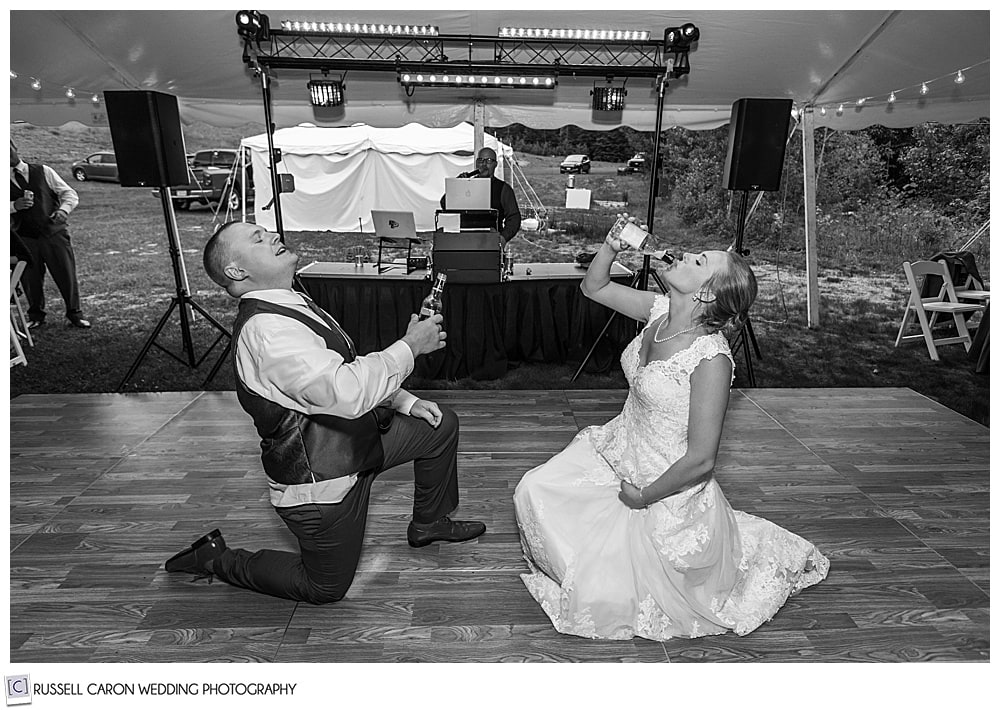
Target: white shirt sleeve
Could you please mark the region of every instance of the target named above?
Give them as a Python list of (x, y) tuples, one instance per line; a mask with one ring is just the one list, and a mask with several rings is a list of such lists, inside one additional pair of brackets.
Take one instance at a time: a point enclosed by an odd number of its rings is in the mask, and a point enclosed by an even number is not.
[(47, 184), (57, 196), (59, 201), (57, 209), (63, 211), (68, 215), (76, 208), (79, 203), (79, 197), (75, 190), (68, 185), (50, 166), (43, 165), (43, 171)]
[(307, 414), (329, 414), (353, 420), (370, 411), (387, 398), (392, 398), (394, 407), (401, 411), (399, 405), (412, 406), (405, 397), (399, 398), (400, 385), (412, 371), (414, 363), (412, 351), (404, 341), (397, 341), (384, 350), (357, 357), (353, 362), (347, 364), (339, 353), (326, 347), (325, 342), (309, 327), (287, 316), (263, 313), (251, 317), (242, 329), (235, 350), (238, 374), (246, 387), (256, 394), (287, 408)]

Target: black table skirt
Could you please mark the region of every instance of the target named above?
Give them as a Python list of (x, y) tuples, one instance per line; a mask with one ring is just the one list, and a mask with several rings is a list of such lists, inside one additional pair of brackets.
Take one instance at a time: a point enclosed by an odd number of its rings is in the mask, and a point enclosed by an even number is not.
[[(452, 380), (468, 377), (481, 380), (501, 378), (512, 362), (580, 363), (613, 313), (586, 298), (579, 289), (580, 281), (561, 279), (539, 279), (491, 284), (447, 284), (443, 300), (444, 327), (448, 335), (446, 349), (418, 359), (414, 374), (422, 378)], [(339, 321), (362, 353), (384, 349), (403, 335), (411, 313), (417, 312), (430, 287), (429, 281), (385, 280), (311, 277), (303, 273), (300, 280), (313, 299)], [(606, 371), (616, 363), (622, 350), (635, 333), (635, 322), (618, 314), (600, 342), (585, 371)]]

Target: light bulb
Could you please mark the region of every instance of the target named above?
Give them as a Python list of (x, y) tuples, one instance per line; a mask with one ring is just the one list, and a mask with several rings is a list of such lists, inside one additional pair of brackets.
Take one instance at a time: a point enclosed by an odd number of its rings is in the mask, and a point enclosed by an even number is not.
[(824, 116), (827, 114), (827, 110), (825, 106), (822, 106), (820, 109), (820, 115)]
[(889, 96), (888, 99), (888, 103), (891, 104), (896, 102), (896, 96), (894, 91), (892, 91)]
[(927, 82), (925, 82), (921, 84), (920, 93), (922, 95), (926, 95), (929, 91), (929, 89), (926, 83)]
[(840, 104), (836, 112), (838, 116), (842, 115), (843, 113), (843, 108), (844, 110), (843, 104)]
[(956, 84), (960, 84), (964, 83), (965, 79), (964, 73), (960, 70), (959, 70), (956, 75), (954, 81)]
[(856, 102), (856, 105), (860, 107), (864, 105), (866, 101), (866, 97), (861, 97), (863, 98), (859, 98)]
[(66, 97), (70, 99), (75, 98), (75, 92), (73, 88), (67, 88), (65, 94)]
[(40, 91), (42, 87), (41, 83), (38, 79), (34, 78), (33, 78), (30, 85), (32, 89), (36, 91)]
[(91, 102), (95, 105), (99, 104), (100, 103), (100, 99), (99, 95), (95, 94), (92, 97)]
[(17, 79), (18, 77), (17, 73), (12, 70), (10, 72), (10, 78), (13, 79)]

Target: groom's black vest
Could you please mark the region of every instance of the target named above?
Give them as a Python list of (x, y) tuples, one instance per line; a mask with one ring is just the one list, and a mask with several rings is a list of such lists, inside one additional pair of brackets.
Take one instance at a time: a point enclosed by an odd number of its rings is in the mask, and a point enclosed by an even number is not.
[[(385, 429), (394, 415), (393, 411), (380, 407), (353, 420), (324, 414), (308, 415), (284, 407), (250, 391), (240, 379), (235, 354), (233, 358), (237, 396), (242, 407), (252, 418), (261, 440), (263, 468), (268, 477), (279, 484), (288, 485), (308, 484), (377, 469), (383, 464), (383, 454), (379, 425)], [(232, 342), (237, 343), (243, 327), (252, 316), (263, 313), (285, 316), (303, 323), (324, 340), (328, 348), (339, 352), (347, 363), (354, 360), (351, 348), (342, 334), (293, 309), (252, 298), (245, 298), (240, 301), (237, 317), (233, 327)]]

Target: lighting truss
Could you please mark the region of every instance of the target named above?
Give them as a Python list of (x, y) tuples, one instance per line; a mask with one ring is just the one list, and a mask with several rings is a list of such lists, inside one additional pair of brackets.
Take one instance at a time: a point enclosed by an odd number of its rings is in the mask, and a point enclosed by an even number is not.
[(667, 45), (666, 30), (661, 40), (651, 40), (647, 31), (604, 29), (563, 30), (551, 29), (547, 38), (545, 28), (499, 28), (497, 36), (440, 34), (433, 26), (380, 23), (316, 22), (303, 20), (284, 20), (264, 38), (245, 41), (244, 62), (263, 68), (339, 71), (388, 71), (396, 73), (446, 74), (450, 76), (491, 73), (505, 77), (535, 76), (542, 69), (559, 76), (677, 77), (686, 72), (688, 46)]

